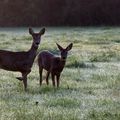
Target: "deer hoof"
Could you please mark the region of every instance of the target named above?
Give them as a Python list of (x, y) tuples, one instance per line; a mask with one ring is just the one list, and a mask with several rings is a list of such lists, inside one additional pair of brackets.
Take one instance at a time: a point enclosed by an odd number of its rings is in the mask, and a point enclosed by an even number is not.
[(24, 79), (21, 77), (17, 77), (15, 78), (21, 81)]

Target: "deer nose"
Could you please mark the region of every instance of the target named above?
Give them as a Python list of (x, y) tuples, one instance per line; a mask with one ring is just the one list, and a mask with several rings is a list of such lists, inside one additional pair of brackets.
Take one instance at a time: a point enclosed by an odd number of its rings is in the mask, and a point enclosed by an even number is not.
[(63, 57), (63, 59), (66, 59), (66, 57)]
[(37, 45), (39, 45), (39, 42), (36, 42)]

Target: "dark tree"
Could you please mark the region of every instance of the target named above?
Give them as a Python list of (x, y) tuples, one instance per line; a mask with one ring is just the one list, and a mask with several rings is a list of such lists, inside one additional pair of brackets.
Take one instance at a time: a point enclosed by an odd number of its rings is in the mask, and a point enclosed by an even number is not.
[(115, 25), (120, 25), (120, 0), (62, 0), (64, 1), (60, 0), (1, 0), (0, 3), (0, 26), (41, 26), (46, 25), (50, 26), (71, 25)]

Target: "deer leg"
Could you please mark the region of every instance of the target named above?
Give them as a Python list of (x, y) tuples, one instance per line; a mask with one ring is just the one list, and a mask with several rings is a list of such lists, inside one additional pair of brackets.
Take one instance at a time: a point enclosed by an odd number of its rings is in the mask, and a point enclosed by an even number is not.
[(57, 87), (59, 87), (60, 79), (60, 75), (58, 75), (56, 76), (57, 80)]
[(40, 80), (40, 87), (42, 84), (42, 76), (43, 68), (39, 68)]
[(23, 80), (23, 77), (17, 77), (15, 78), (21, 81)]
[(31, 69), (30, 71), (23, 73), (22, 72), (22, 77), (24, 86), (25, 92), (27, 89), (27, 75), (30, 73)]
[(23, 80), (24, 88), (26, 92), (27, 89), (27, 76), (25, 76)]
[(48, 80), (50, 72), (47, 72), (46, 78), (46, 82), (48, 86), (49, 85), (49, 81)]
[(21, 81), (23, 80), (23, 74), (22, 72), (22, 77), (17, 77), (15, 78)]
[(52, 79), (53, 87), (55, 87), (55, 76), (52, 72)]
[(24, 77), (24, 73), (22, 73), (22, 77), (16, 77), (16, 79), (20, 80), (21, 82), (24, 78), (23, 77)]
[[(24, 79), (25, 73), (22, 73), (22, 77), (17, 77), (15, 78), (21, 81)], [(28, 73), (29, 73), (29, 72), (28, 71)]]

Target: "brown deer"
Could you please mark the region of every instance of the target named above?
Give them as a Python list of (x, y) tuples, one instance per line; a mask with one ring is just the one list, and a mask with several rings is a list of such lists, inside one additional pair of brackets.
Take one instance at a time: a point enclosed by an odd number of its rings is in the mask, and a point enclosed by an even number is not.
[(42, 30), (38, 33), (33, 33), (35, 32), (31, 29), (33, 28), (29, 28), (29, 32), (32, 36), (33, 40), (31, 48), (27, 51), (15, 52), (3, 50), (0, 50), (0, 68), (5, 70), (12, 71), (21, 72), (22, 76), (23, 77), (16, 77), (18, 80), (23, 81), (25, 92), (27, 88), (27, 75), (31, 72), (31, 68), (33, 64), (34, 60), (36, 56), (37, 50), (41, 40), (41, 34), (42, 36), (45, 32), (45, 28), (41, 29)]
[[(49, 84), (48, 77), (49, 79), (49, 75), (51, 72), (52, 79), (52, 83), (55, 88), (56, 84), (57, 81), (57, 87), (59, 87), (59, 82), (61, 81), (59, 81), (61, 73), (65, 65), (67, 57), (68, 51), (72, 49), (73, 44), (72, 43), (68, 45), (65, 49), (58, 44), (57, 43), (57, 47), (58, 47), (60, 51), (61, 57), (58, 57), (48, 51), (44, 51), (40, 52), (40, 54), (38, 56), (39, 74), (40, 74), (40, 85), (42, 85), (42, 72), (44, 68), (47, 72), (46, 79), (47, 86)], [(55, 80), (55, 76), (56, 78), (56, 83)]]

